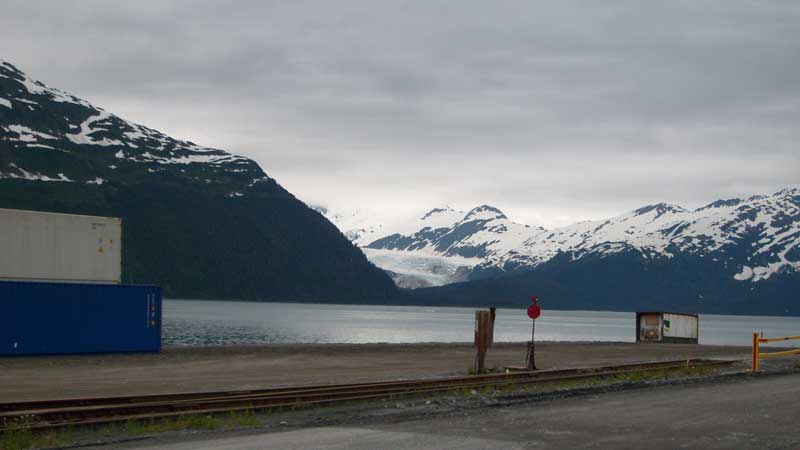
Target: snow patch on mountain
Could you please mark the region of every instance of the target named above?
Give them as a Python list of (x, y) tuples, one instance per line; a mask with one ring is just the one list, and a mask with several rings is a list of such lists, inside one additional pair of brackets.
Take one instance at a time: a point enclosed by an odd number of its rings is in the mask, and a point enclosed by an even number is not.
[(5, 127), (7, 130), (17, 134), (18, 136), (18, 140), (22, 142), (36, 142), (40, 139), (47, 139), (54, 140), (58, 138), (49, 134), (34, 130), (24, 126), (16, 124), (12, 124)]
[(57, 150), (62, 151), (58, 149), (49, 145), (37, 143), (28, 143), (24, 145), (27, 148), (42, 148), (50, 150)]
[(9, 166), (12, 171), (8, 172), (0, 172), (0, 179), (23, 179), (33, 181), (56, 182), (72, 182), (75, 181), (70, 179), (62, 173), (58, 173), (56, 178), (37, 172), (30, 172), (20, 167), (13, 163), (9, 164)]
[(77, 133), (65, 135), (69, 140), (77, 144), (85, 144), (103, 146), (121, 146), (125, 145), (122, 141), (114, 139), (93, 137), (92, 134), (98, 131), (109, 131), (107, 127), (114, 127), (112, 122), (103, 122), (112, 117), (110, 113), (100, 110), (98, 114), (90, 116), (77, 127), (78, 129)]

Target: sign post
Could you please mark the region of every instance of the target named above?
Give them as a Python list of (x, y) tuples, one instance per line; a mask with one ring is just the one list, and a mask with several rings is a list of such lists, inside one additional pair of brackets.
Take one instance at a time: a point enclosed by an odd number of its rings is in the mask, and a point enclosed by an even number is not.
[(528, 370), (536, 370), (535, 361), (535, 324), (536, 320), (541, 314), (541, 309), (538, 303), (538, 299), (535, 295), (531, 297), (532, 304), (527, 308), (527, 313), (532, 322), (532, 329), (531, 340), (528, 344), (528, 348), (526, 360)]

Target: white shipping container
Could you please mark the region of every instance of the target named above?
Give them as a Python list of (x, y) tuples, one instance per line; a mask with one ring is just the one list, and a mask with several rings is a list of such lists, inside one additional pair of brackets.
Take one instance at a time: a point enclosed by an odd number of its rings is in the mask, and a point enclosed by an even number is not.
[(51, 213), (17, 210), (0, 209), (0, 280), (108, 283), (121, 283), (121, 219), (114, 218)]

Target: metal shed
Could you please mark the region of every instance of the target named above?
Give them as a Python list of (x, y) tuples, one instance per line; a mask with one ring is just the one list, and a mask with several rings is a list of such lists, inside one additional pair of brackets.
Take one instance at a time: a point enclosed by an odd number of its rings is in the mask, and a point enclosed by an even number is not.
[(699, 337), (699, 319), (697, 314), (662, 312), (637, 312), (636, 317), (636, 342), (693, 343), (698, 343)]

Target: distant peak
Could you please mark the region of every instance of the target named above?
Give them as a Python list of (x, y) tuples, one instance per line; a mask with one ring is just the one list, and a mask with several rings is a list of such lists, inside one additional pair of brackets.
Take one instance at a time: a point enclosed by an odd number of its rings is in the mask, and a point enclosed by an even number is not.
[(734, 198), (730, 199), (723, 199), (715, 201), (709, 204), (697, 209), (697, 211), (700, 211), (708, 209), (736, 206), (742, 202), (742, 200), (738, 198)]
[(641, 215), (649, 213), (655, 210), (657, 217), (669, 212), (685, 212), (686, 210), (681, 206), (663, 203), (656, 204), (645, 206), (634, 211), (634, 215)]
[(776, 197), (795, 196), (800, 196), (800, 188), (785, 188), (772, 195)]
[(0, 76), (7, 76), (12, 75), (17, 78), (20, 79), (25, 77), (24, 73), (11, 63), (4, 60), (0, 59)]
[(433, 209), (424, 214), (420, 219), (420, 220), (424, 220), (436, 215), (443, 213), (453, 212), (454, 210), (453, 208), (448, 205), (445, 205), (445, 206)]
[(481, 205), (471, 210), (464, 218), (465, 221), (472, 220), (482, 220), (503, 219), (507, 219), (507, 216), (498, 209), (492, 206), (486, 205)]

